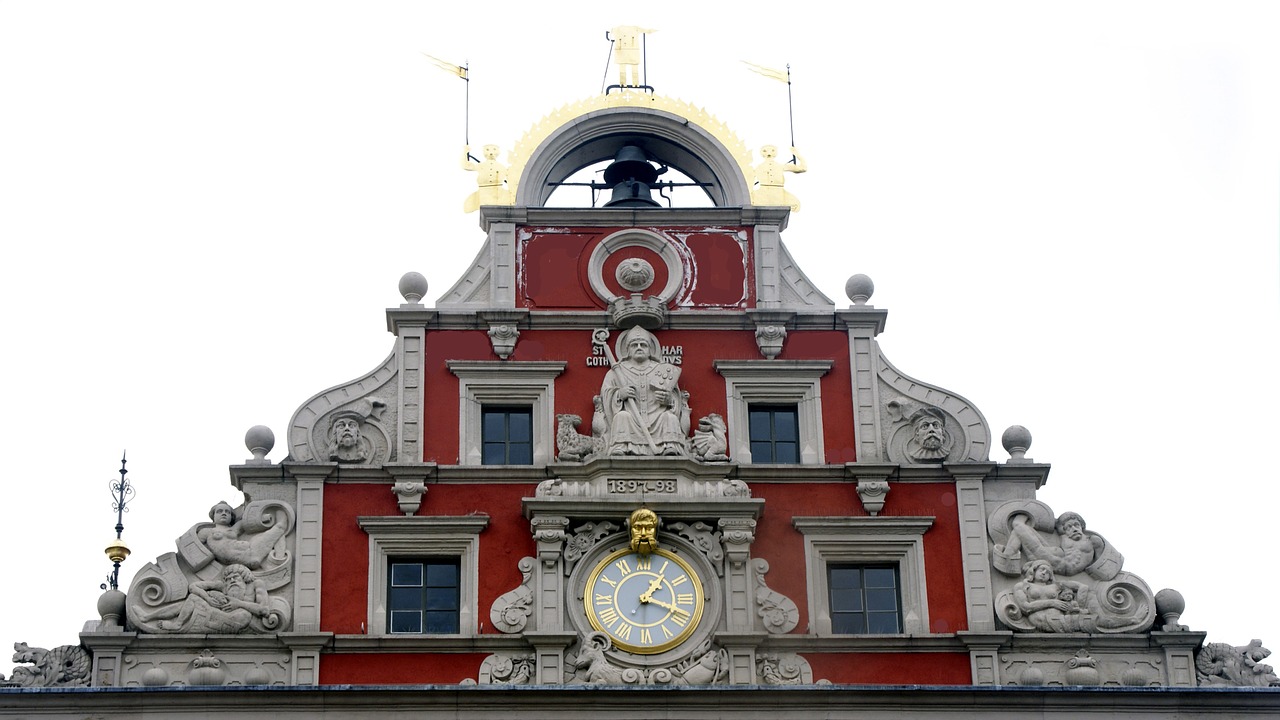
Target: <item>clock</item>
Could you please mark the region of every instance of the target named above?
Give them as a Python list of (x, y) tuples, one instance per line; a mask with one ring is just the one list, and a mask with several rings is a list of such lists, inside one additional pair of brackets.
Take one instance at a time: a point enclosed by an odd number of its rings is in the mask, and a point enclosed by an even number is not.
[(703, 582), (690, 564), (675, 554), (664, 549), (654, 549), (646, 555), (625, 547), (606, 555), (592, 570), (586, 583), (584, 597), (586, 615), (593, 628), (608, 635), (617, 648), (636, 654), (656, 654), (672, 649), (689, 638), (697, 629), (704, 610)]

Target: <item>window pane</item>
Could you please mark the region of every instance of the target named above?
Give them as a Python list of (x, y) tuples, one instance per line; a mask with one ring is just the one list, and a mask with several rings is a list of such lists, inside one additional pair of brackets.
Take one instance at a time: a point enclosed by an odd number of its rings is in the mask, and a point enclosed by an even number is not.
[(502, 443), (491, 443), (487, 442), (483, 444), (482, 455), (482, 464), (491, 465), (497, 465), (506, 464), (506, 446)]
[(486, 409), (482, 411), (482, 440), (485, 442), (494, 442), (503, 441), (507, 438), (505, 413)]
[(417, 611), (392, 611), (390, 618), (390, 632), (395, 633), (418, 633), (422, 632), (422, 623), (421, 614)]
[(777, 442), (774, 447), (774, 463), (782, 463), (799, 464), (798, 444), (791, 442)]
[(774, 420), (774, 436), (776, 440), (794, 442), (798, 440), (798, 425), (797, 414), (794, 409), (778, 409), (773, 412)]
[(861, 569), (856, 567), (830, 566), (830, 579), (829, 583), (832, 588), (861, 588)]
[(881, 613), (873, 613), (868, 616), (868, 627), (867, 632), (877, 634), (896, 634), (901, 632), (899, 628), (897, 614)]
[(427, 567), (427, 580), (426, 585), (433, 588), (446, 587), (458, 587), (458, 564), (454, 562), (431, 562)]
[(847, 634), (860, 634), (865, 632), (863, 615), (859, 614), (845, 613), (832, 616), (832, 630), (834, 633)]
[(518, 465), (530, 465), (533, 463), (532, 452), (532, 446), (528, 442), (521, 444), (514, 443), (507, 447), (508, 453), (506, 464)]
[(421, 563), (391, 563), (391, 583), (392, 587), (421, 587), (423, 583), (422, 576), (423, 569)]
[(459, 622), (457, 612), (428, 612), (426, 620), (427, 625), (426, 630), (427, 633), (443, 634), (455, 634), (459, 632)]
[(531, 440), (531, 411), (527, 409), (523, 410), (513, 410), (508, 412), (508, 429), (507, 438), (513, 442), (527, 442)]
[(896, 591), (892, 589), (867, 589), (866, 594), (867, 610), (874, 612), (888, 611), (893, 612), (897, 610), (897, 602)]
[(388, 600), (388, 608), (394, 611), (399, 610), (417, 610), (421, 609), (422, 599), (422, 592), (421, 588), (391, 588)]
[(831, 608), (832, 612), (860, 612), (864, 610), (863, 605), (863, 599), (861, 590), (856, 588), (848, 589), (838, 589), (833, 587), (831, 591)]
[(868, 568), (865, 572), (866, 577), (865, 582), (867, 588), (896, 588), (896, 570), (892, 568)]

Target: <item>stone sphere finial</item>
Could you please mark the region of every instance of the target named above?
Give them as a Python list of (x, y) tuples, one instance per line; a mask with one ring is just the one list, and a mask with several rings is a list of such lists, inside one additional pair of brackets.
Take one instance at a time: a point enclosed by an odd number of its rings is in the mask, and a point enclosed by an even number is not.
[(265, 425), (255, 425), (246, 432), (245, 444), (254, 457), (247, 462), (254, 463), (269, 464), (266, 455), (274, 448), (275, 439), (273, 431)]
[(419, 304), (421, 300), (426, 294), (428, 290), (428, 283), (426, 277), (419, 273), (411, 271), (403, 275), (399, 281), (398, 286), (398, 290), (406, 301), (411, 304)]
[(871, 278), (864, 274), (855, 274), (846, 281), (845, 290), (847, 296), (855, 306), (861, 306), (866, 304), (874, 292), (874, 284)]
[(1012, 425), (1003, 432), (1001, 439), (1004, 449), (1010, 454), (1010, 462), (1016, 463), (1031, 462), (1025, 455), (1031, 444), (1032, 436), (1028, 429), (1020, 425)]
[(1185, 609), (1185, 600), (1181, 593), (1171, 588), (1165, 588), (1155, 594), (1155, 601), (1157, 613), (1163, 621), (1162, 630), (1168, 632), (1187, 631), (1188, 627), (1178, 622)]

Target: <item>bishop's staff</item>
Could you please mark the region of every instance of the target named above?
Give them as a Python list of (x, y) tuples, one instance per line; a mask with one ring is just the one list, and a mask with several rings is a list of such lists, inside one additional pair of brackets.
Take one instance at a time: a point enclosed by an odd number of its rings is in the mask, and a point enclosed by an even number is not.
[[(469, 63), (459, 66), (432, 56), (424, 52), (422, 54), (437, 67), (464, 80), (466, 87), (464, 110), (464, 145), (469, 148)], [(466, 157), (477, 162), (480, 160), (471, 155), (468, 150)]]

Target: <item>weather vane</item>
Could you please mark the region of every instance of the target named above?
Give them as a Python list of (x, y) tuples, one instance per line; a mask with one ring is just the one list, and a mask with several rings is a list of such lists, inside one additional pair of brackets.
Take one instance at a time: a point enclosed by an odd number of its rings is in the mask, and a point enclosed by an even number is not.
[(127, 478), (126, 459), (126, 453), (122, 451), (121, 467), (119, 471), (120, 481), (110, 481), (109, 486), (113, 502), (113, 508), (117, 513), (117, 522), (115, 528), (116, 535), (115, 540), (109, 543), (104, 551), (115, 567), (107, 577), (107, 583), (99, 586), (104, 589), (118, 590), (118, 583), (120, 564), (130, 555), (130, 550), (122, 539), (123, 525), (123, 513), (127, 511), (127, 504), (131, 501), (134, 494), (134, 489)]

